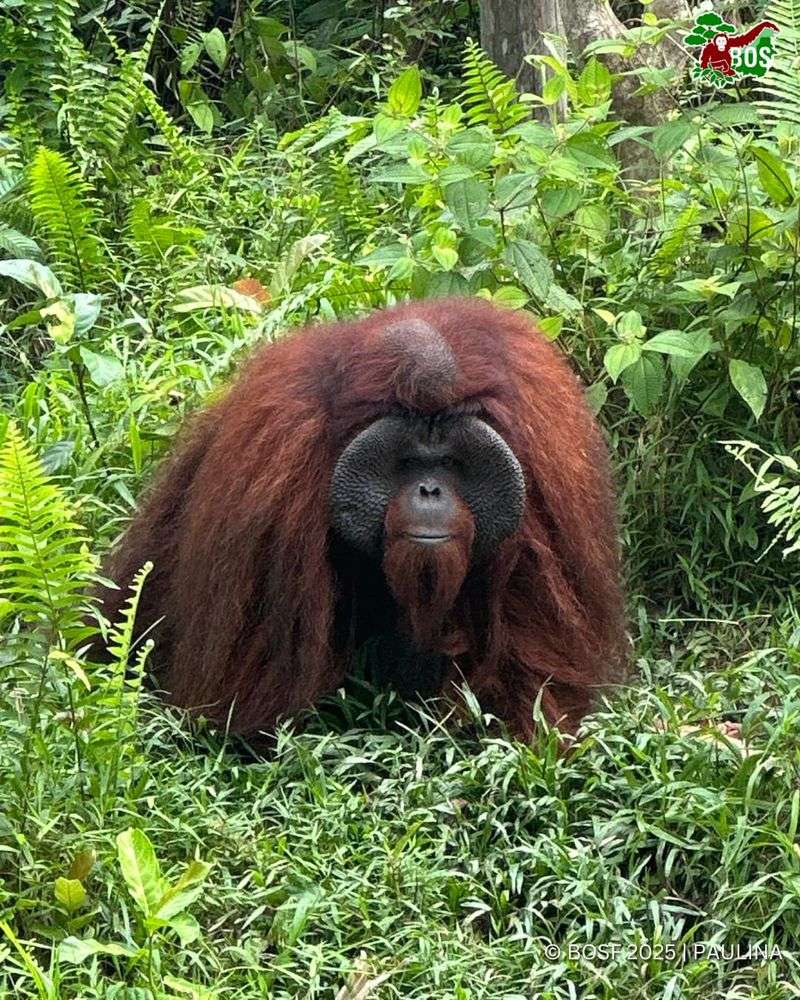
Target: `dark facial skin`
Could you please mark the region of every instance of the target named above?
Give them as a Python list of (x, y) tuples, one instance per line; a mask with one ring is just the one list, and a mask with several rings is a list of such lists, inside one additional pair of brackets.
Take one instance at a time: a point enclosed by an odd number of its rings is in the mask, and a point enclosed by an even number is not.
[(441, 415), (432, 417), (403, 413), (379, 419), (366, 428), (345, 448), (335, 468), (331, 484), (330, 499), (332, 526), (337, 536), (360, 551), (379, 559), (384, 549), (388, 515), (397, 515), (397, 507), (409, 522), (405, 530), (411, 533), (416, 521), (423, 535), (447, 535), (454, 504), (467, 509), (474, 523), (474, 559), (492, 553), (501, 540), (516, 530), (525, 502), (525, 482), (519, 463), (502, 437), (486, 423), (475, 416)]
[(451, 453), (453, 448), (444, 441), (417, 440), (412, 442), (406, 454), (399, 457), (397, 464), (397, 487), (394, 499), (398, 509), (398, 515), (406, 524), (405, 537), (416, 545), (433, 546), (451, 541), (457, 533), (460, 511), (458, 500), (461, 485), (460, 462)]
[(370, 607), (354, 613), (357, 633), (372, 642), (374, 679), (390, 684), (402, 694), (431, 695), (441, 688), (448, 658), (444, 650), (448, 619), (470, 567), (482, 564), (518, 525), (525, 501), (525, 481), (519, 463), (499, 434), (477, 417), (444, 414), (433, 417), (404, 413), (381, 419), (363, 430), (345, 449), (335, 469), (331, 486), (331, 518), (338, 547), (341, 581), (375, 575), (375, 586), (349, 589), (370, 592)]

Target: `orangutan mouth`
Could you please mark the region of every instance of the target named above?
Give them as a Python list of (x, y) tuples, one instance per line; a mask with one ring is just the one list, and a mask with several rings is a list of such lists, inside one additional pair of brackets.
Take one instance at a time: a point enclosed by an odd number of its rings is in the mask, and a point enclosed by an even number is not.
[(414, 543), (426, 545), (437, 545), (452, 540), (453, 536), (451, 534), (407, 533), (406, 538)]

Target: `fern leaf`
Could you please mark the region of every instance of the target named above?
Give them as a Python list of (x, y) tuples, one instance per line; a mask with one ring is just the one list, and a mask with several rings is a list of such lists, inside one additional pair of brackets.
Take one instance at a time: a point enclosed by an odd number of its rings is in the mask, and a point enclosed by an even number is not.
[(146, 85), (142, 90), (142, 101), (147, 111), (160, 131), (176, 162), (187, 178), (199, 185), (207, 181), (207, 173), (201, 160), (183, 134), (181, 130), (159, 103), (155, 95)]
[(474, 125), (487, 125), (497, 134), (502, 134), (529, 116), (520, 102), (514, 81), (505, 76), (473, 40), (467, 39), (463, 63), (464, 67), (464, 98), (468, 120)]
[(24, 7), (26, 19), (30, 29), (30, 37), (21, 53), (22, 61), (28, 64), (25, 91), (34, 106), (52, 113), (56, 111), (66, 89), (72, 67), (81, 65), (81, 58), (75, 59), (76, 50), (85, 55), (79, 42), (72, 32), (72, 22), (78, 9), (78, 0), (28, 0)]
[(800, 26), (800, 0), (772, 0), (765, 10), (763, 17), (777, 24), (780, 30), (773, 34), (774, 55), (772, 64), (758, 90), (766, 96), (756, 102), (766, 120), (776, 124), (787, 121), (800, 124)]
[(89, 189), (76, 167), (62, 154), (41, 146), (35, 156), (30, 169), (30, 192), (31, 208), (36, 221), (43, 231), (51, 250), (57, 258), (53, 265), (54, 269), (64, 280), (65, 284), (87, 291), (101, 256), (101, 245), (93, 231), (96, 221), (95, 211), (89, 197)]
[(128, 663), (134, 640), (134, 630), (136, 614), (141, 594), (146, 578), (153, 568), (152, 562), (147, 562), (136, 574), (130, 588), (131, 595), (123, 607), (121, 620), (113, 625), (110, 632), (108, 642), (108, 648), (114, 659), (124, 670)]
[(96, 567), (86, 548), (86, 539), (62, 490), (50, 481), (38, 460), (14, 423), (9, 423), (0, 453), (0, 598), (5, 616), (12, 614), (26, 624), (42, 629), (51, 645), (59, 635), (67, 648), (73, 646), (90, 631), (82, 622), (82, 595)]
[(10, 259), (18, 258), (31, 259), (41, 261), (43, 258), (41, 250), (37, 243), (29, 237), (15, 229), (0, 222), (0, 250)]
[(110, 34), (106, 32), (108, 39), (120, 61), (116, 77), (103, 98), (98, 117), (97, 133), (108, 156), (114, 157), (118, 154), (136, 114), (142, 105), (142, 95), (145, 88), (145, 75), (162, 14), (159, 8), (141, 50), (133, 53), (123, 51)]

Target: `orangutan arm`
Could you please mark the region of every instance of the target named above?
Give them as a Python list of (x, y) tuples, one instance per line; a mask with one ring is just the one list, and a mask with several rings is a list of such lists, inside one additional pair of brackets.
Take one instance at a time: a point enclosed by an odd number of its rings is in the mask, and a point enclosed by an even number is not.
[(770, 29), (779, 31), (778, 26), (772, 22), (764, 20), (741, 35), (730, 37), (728, 40), (728, 49), (741, 47), (749, 44), (757, 38), (763, 30)]

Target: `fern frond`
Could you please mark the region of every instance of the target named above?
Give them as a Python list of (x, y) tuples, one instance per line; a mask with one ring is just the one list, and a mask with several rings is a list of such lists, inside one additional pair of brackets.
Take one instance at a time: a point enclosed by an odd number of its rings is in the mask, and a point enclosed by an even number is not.
[(71, 70), (82, 62), (80, 58), (74, 58), (77, 49), (85, 57), (81, 44), (72, 32), (72, 23), (79, 6), (77, 0), (28, 0), (24, 9), (30, 35), (21, 53), (22, 61), (27, 64), (25, 95), (37, 108), (54, 113), (60, 104), (68, 84)]
[(796, 125), (800, 123), (800, 0), (771, 0), (764, 12), (764, 18), (777, 24), (780, 30), (773, 35), (774, 54), (772, 64), (758, 89), (765, 97), (755, 102), (766, 120), (775, 124), (788, 121)]
[(320, 202), (320, 208), (325, 227), (340, 235), (349, 258), (360, 252), (364, 242), (378, 224), (378, 214), (371, 202), (361, 180), (349, 164), (338, 155), (333, 154), (321, 164), (322, 180)]
[(15, 229), (0, 222), (0, 253), (10, 259), (18, 258), (31, 259), (41, 261), (43, 257), (40, 247), (33, 239)]
[(176, 163), (188, 180), (192, 180), (199, 185), (207, 181), (207, 172), (201, 159), (187, 140), (178, 126), (161, 106), (156, 96), (146, 85), (142, 90), (141, 97), (145, 108), (158, 128)]
[(0, 202), (11, 196), (16, 191), (20, 188), (24, 180), (24, 172), (20, 170), (14, 170), (0, 177)]
[(145, 86), (145, 74), (160, 23), (161, 13), (159, 9), (141, 49), (132, 53), (123, 51), (107, 31), (107, 36), (120, 62), (116, 77), (104, 97), (97, 118), (97, 135), (107, 155), (113, 158), (117, 156), (137, 112), (142, 106), (142, 97)]
[(466, 115), (472, 125), (487, 125), (497, 134), (502, 134), (528, 117), (528, 113), (520, 102), (514, 81), (505, 76), (473, 40), (467, 39), (463, 62), (464, 72), (463, 76), (464, 86), (463, 90)]
[(4, 616), (12, 615), (27, 624), (41, 629), (50, 644), (55, 645), (58, 635), (66, 648), (73, 646), (88, 633), (82, 622), (82, 595), (95, 569), (94, 561), (87, 551), (85, 537), (62, 490), (50, 481), (30, 447), (13, 422), (8, 425), (0, 456), (0, 599)]
[(30, 167), (30, 201), (34, 218), (45, 234), (50, 248), (57, 259), (53, 263), (53, 268), (64, 280), (65, 284), (87, 291), (101, 256), (101, 246), (93, 230), (96, 224), (96, 214), (90, 198), (89, 188), (77, 169), (62, 153), (40, 146)]
[(123, 677), (128, 664), (135, 637), (134, 632), (136, 615), (144, 583), (153, 566), (152, 562), (146, 562), (136, 574), (130, 588), (131, 592), (130, 596), (123, 606), (121, 619), (117, 622), (112, 624), (108, 640), (108, 649), (119, 668)]
[(198, 40), (201, 36), (213, 7), (211, 0), (177, 0), (175, 8), (174, 25), (185, 32), (187, 40)]

